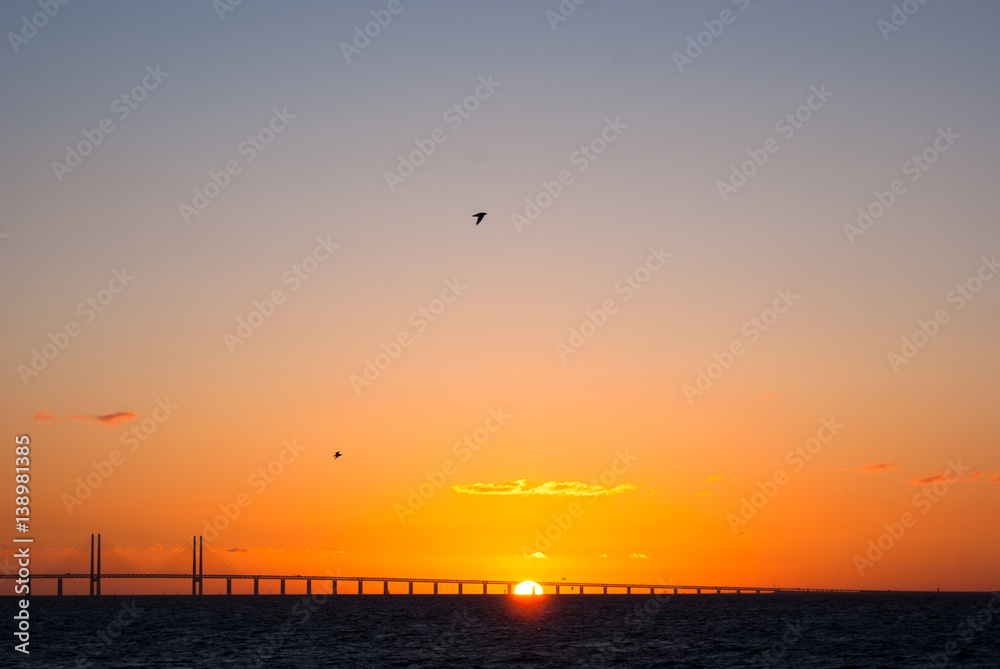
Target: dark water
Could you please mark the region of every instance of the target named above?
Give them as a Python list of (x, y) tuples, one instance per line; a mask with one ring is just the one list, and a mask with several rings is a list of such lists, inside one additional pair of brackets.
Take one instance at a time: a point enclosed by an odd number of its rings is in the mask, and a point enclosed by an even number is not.
[[(172, 596), (32, 597), (31, 602), (31, 656), (26, 659), (8, 646), (0, 655), (0, 667), (283, 667), (437, 668), (442, 667), (783, 667), (806, 668), (1000, 667), (1000, 594), (884, 594), (856, 595), (571, 595), (519, 598), (500, 596)], [(17, 600), (4, 597), (0, 604), (13, 615)]]

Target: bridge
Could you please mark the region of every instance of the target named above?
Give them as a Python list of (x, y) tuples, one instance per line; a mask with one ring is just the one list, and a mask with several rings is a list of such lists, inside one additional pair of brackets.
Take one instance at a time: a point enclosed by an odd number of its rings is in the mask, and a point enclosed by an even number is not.
[[(83, 542), (45, 573), (32, 573), (29, 579), (57, 579), (57, 595), (63, 595), (63, 581), (69, 579), (88, 579), (90, 595), (100, 595), (102, 579), (191, 579), (192, 595), (203, 595), (205, 580), (226, 580), (226, 595), (232, 595), (232, 581), (253, 580), (253, 595), (259, 594), (261, 581), (280, 582), (280, 594), (286, 594), (286, 581), (305, 581), (306, 594), (312, 594), (313, 583), (331, 582), (332, 594), (338, 594), (338, 583), (357, 584), (357, 594), (362, 594), (365, 581), (383, 583), (382, 594), (389, 595), (389, 583), (408, 583), (408, 594), (414, 594), (414, 583), (433, 584), (433, 594), (437, 595), (442, 584), (457, 585), (457, 594), (464, 594), (465, 585), (475, 587), (478, 592), (471, 594), (489, 594), (489, 586), (500, 586), (501, 594), (512, 594), (517, 582), (504, 579), (462, 579), (371, 576), (260, 574), (243, 574), (228, 561), (220, 550), (211, 546), (200, 535), (193, 538), (151, 572), (144, 572), (130, 561), (122, 550), (96, 534)], [(603, 594), (622, 594), (668, 592), (701, 594), (705, 592), (742, 594), (805, 593), (858, 593), (866, 591), (855, 589), (824, 589), (765, 586), (676, 585), (672, 584), (599, 582), (573, 582), (564, 581), (537, 581), (540, 586), (554, 588), (556, 595), (563, 594), (563, 588), (576, 589), (576, 594), (598, 591)], [(0, 580), (19, 579), (18, 574), (0, 574)]]

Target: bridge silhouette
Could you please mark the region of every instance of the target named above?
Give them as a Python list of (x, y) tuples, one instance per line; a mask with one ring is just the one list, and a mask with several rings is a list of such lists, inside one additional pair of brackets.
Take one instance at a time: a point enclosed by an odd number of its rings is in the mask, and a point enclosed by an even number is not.
[[(489, 585), (501, 586), (505, 591), (493, 594), (511, 594), (518, 582), (505, 579), (466, 579), (366, 576), (279, 574), (244, 574), (229, 562), (221, 551), (204, 541), (203, 537), (195, 536), (151, 572), (144, 572), (127, 558), (124, 551), (98, 534), (93, 534), (45, 573), (32, 573), (29, 579), (57, 579), (57, 595), (63, 595), (63, 581), (67, 579), (88, 579), (90, 595), (100, 595), (102, 579), (191, 579), (192, 595), (203, 595), (205, 580), (226, 580), (226, 595), (232, 595), (233, 580), (253, 580), (253, 595), (259, 594), (260, 581), (280, 581), (280, 594), (286, 594), (286, 581), (305, 581), (307, 595), (312, 593), (312, 582), (331, 582), (333, 594), (338, 594), (338, 582), (357, 583), (357, 594), (363, 594), (363, 582), (383, 582), (382, 594), (389, 595), (389, 583), (408, 583), (408, 594), (414, 594), (414, 583), (433, 583), (433, 594), (439, 594), (439, 585), (457, 585), (457, 594), (463, 594), (463, 586), (475, 586), (482, 589), (477, 594), (488, 594)], [(674, 595), (683, 592), (699, 594), (703, 592), (728, 593), (859, 593), (868, 591), (855, 589), (827, 589), (762, 586), (679, 585), (659, 583), (574, 582), (564, 581), (536, 581), (539, 585), (555, 589), (555, 594), (563, 594), (563, 588), (576, 588), (577, 594), (584, 594), (586, 589), (609, 595), (609, 588), (620, 594), (667, 592), (672, 590)], [(19, 578), (18, 574), (0, 574), (0, 580), (11, 580)]]

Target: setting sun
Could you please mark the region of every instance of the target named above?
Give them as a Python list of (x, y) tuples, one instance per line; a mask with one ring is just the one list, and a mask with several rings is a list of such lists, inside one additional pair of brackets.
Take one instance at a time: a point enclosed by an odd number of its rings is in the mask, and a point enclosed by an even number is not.
[(537, 583), (533, 581), (523, 581), (516, 586), (514, 592), (515, 595), (538, 595), (543, 594), (542, 587)]

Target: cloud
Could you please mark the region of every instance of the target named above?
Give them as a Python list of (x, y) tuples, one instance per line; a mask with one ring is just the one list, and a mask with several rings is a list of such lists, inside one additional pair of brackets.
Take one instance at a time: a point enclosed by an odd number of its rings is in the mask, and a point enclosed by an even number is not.
[(865, 473), (876, 473), (893, 470), (899, 471), (899, 468), (894, 461), (889, 461), (882, 463), (875, 463), (872, 461), (867, 464), (860, 467), (842, 467), (841, 470), (858, 471)]
[(249, 548), (237, 546), (232, 546), (232, 547), (224, 549), (224, 552), (237, 553), (245, 553), (249, 552)]
[(642, 553), (632, 553), (629, 558), (640, 559), (648, 559), (648, 556)]
[(158, 544), (156, 545), (148, 548), (148, 551), (153, 552), (160, 552), (164, 549), (163, 548), (162, 544)]
[(952, 483), (956, 480), (951, 473), (945, 473), (924, 477), (917, 477), (911, 482), (913, 486), (928, 485), (940, 482)]
[(723, 479), (725, 477), (721, 475), (713, 475), (715, 476), (710, 476), (705, 479), (706, 482), (711, 482)]
[(1000, 484), (1000, 472), (996, 472), (992, 474), (990, 479), (990, 483), (996, 483)]
[(59, 422), (78, 420), (89, 420), (108, 425), (113, 425), (133, 419), (138, 416), (135, 412), (131, 411), (118, 412), (99, 415), (75, 415), (62, 418), (59, 418), (44, 410), (33, 416), (34, 420), (42, 421), (47, 420)]
[(477, 483), (451, 486), (453, 491), (460, 493), (486, 495), (507, 495), (524, 496), (528, 495), (551, 496), (590, 496), (613, 495), (637, 489), (634, 484), (622, 484), (609, 489), (599, 484), (589, 484), (575, 481), (565, 482), (550, 481), (534, 487), (527, 487), (527, 479), (519, 479), (502, 483)]
[(764, 400), (772, 399), (774, 400), (781, 399), (778, 393), (770, 391), (759, 396), (759, 399)]
[(707, 490), (695, 494), (696, 497), (704, 497), (711, 496), (714, 494), (711, 490)]
[(609, 557), (605, 554), (601, 553), (603, 554), (598, 554), (598, 557), (605, 558)]
[(891, 470), (899, 471), (899, 467), (893, 461), (889, 461), (877, 464), (872, 461), (860, 468), (861, 471), (867, 473), (872, 473)]
[(1000, 483), (1000, 472), (995, 472), (991, 474), (977, 470), (970, 475), (970, 480), (975, 480), (981, 477), (989, 477), (989, 483)]

